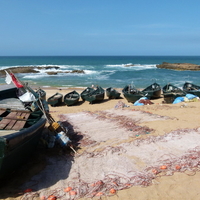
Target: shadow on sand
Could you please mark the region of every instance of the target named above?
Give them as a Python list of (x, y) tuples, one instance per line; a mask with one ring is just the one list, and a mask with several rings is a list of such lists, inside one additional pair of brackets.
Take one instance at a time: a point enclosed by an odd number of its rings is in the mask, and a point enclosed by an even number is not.
[[(24, 164), (20, 168), (15, 171), (9, 176), (2, 180), (0, 180), (0, 189), (1, 199), (12, 198), (14, 199), (23, 195), (26, 189), (31, 189), (35, 192), (43, 189), (48, 188), (56, 184), (58, 181), (63, 180), (68, 178), (74, 159), (74, 152), (68, 147), (62, 148), (57, 144), (51, 149), (46, 146), (42, 140), (41, 140), (36, 150)], [(83, 137), (74, 132), (73, 126), (67, 122), (63, 122), (68, 129), (70, 138), (74, 147), (78, 145), (80, 141)], [(48, 130), (46, 127), (43, 134), (46, 134)]]

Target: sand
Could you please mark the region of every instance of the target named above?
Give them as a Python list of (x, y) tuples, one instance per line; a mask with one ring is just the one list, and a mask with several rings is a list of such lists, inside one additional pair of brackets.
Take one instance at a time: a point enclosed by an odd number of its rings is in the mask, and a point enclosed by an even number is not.
[[(41, 157), (36, 153), (36, 158), (31, 161), (28, 166), (33, 168), (25, 178), (8, 184), (2, 189), (0, 189), (1, 199), (34, 199), (39, 199), (42, 195), (46, 196), (53, 194), (61, 199), (78, 199), (81, 193), (86, 200), (86, 197), (96, 199), (139, 199), (143, 200), (152, 199), (199, 199), (199, 185), (200, 179), (199, 166), (200, 160), (199, 155), (200, 147), (199, 143), (200, 135), (199, 123), (200, 117), (199, 113), (200, 101), (175, 104), (163, 104), (163, 98), (151, 101), (155, 104), (142, 106), (134, 106), (126, 101), (121, 94), (122, 99), (110, 100), (106, 97), (103, 102), (95, 104), (80, 101), (78, 105), (68, 107), (64, 105), (56, 107), (50, 107), (50, 112), (52, 116), (56, 121), (60, 120), (66, 123), (72, 124), (73, 132), (83, 136), (79, 141), (80, 148), (74, 156), (73, 159), (62, 152), (56, 152), (52, 153), (53, 149), (43, 152)], [(47, 98), (57, 92), (65, 94), (72, 90), (72, 88), (46, 88)], [(78, 191), (79, 194), (72, 196), (62, 191), (66, 186), (71, 186)], [(30, 194), (24, 194), (19, 192), (31, 187), (34, 192)], [(119, 101), (128, 106), (123, 108), (115, 109)], [(109, 192), (110, 188), (115, 188), (117, 192), (113, 196)], [(167, 169), (159, 169), (162, 165), (167, 166)], [(80, 93), (84, 88), (80, 88), (76, 90)], [(103, 192), (103, 196), (94, 196), (102, 194), (98, 192)]]

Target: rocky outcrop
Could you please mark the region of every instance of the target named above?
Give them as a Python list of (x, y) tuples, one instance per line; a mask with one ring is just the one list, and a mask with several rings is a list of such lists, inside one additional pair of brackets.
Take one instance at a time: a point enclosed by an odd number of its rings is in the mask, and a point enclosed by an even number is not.
[[(44, 70), (51, 69), (56, 71), (47, 72), (48, 75), (57, 75), (59, 73), (83, 73), (83, 74), (85, 73), (84, 70), (78, 70), (66, 71), (68, 72), (59, 70), (60, 68), (61, 67), (50, 66), (44, 67), (32, 66), (29, 66), (25, 67), (14, 67), (5, 69), (9, 72), (10, 71), (11, 71), (15, 74), (20, 73), (39, 73), (38, 69), (39, 70), (44, 69)], [(0, 70), (0, 77), (4, 77), (6, 73), (5, 74), (5, 70)]]
[(200, 70), (200, 65), (193, 64), (189, 63), (172, 63), (164, 62), (161, 64), (155, 66), (158, 68), (160, 68), (169, 69), (183, 71), (185, 70), (198, 71)]
[(81, 73), (85, 74), (84, 70), (73, 70), (69, 73)]

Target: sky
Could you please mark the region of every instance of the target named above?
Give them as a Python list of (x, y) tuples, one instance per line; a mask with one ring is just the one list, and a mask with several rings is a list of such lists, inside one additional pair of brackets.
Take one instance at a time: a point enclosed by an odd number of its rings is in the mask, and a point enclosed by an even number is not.
[(21, 56), (66, 55), (127, 55), (200, 55), (200, 0), (100, 0), (0, 0), (0, 56)]

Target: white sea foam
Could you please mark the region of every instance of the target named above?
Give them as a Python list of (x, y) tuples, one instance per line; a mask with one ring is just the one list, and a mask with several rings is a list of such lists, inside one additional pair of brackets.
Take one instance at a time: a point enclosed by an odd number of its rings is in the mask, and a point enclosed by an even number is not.
[(106, 68), (122, 68), (128, 70), (141, 70), (152, 69), (156, 68), (156, 64), (147, 64), (149, 65), (145, 64), (146, 65), (136, 64), (129, 63), (127, 64), (111, 65), (106, 65)]
[(33, 73), (35, 74), (30, 74), (24, 75), (24, 77), (22, 78), (29, 79), (36, 79), (46, 77), (50, 75), (43, 73), (35, 73), (37, 74)]
[(90, 70), (84, 70), (85, 74), (98, 74), (99, 72), (98, 71)]

